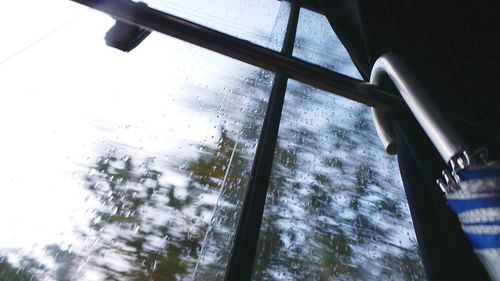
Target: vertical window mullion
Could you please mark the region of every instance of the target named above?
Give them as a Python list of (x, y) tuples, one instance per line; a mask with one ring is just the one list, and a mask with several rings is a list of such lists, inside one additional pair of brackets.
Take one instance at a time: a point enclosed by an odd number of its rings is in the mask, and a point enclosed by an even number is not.
[[(280, 73), (276, 73), (274, 78), (273, 85), (265, 115), (264, 121), (259, 139), (250, 177), (246, 192), (238, 225), (236, 231), (232, 250), (225, 276), (225, 281), (249, 281), (251, 277), (263, 214), (266, 197), (271, 174), (272, 165), (284, 101), (288, 77)], [(291, 3), (291, 8), (286, 30), (286, 34), (281, 51), (282, 55), (291, 56), (293, 51), (300, 9), (299, 5), (295, 3)]]

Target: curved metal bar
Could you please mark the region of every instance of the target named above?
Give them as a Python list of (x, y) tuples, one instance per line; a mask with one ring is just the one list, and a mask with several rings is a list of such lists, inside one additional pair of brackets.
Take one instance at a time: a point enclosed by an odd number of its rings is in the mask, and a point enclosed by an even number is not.
[(390, 119), (389, 112), (385, 110), (373, 107), (371, 107), (372, 116), (377, 134), (385, 150), (388, 154), (393, 155), (397, 154), (397, 146), (394, 134), (390, 123)]
[(453, 160), (454, 156), (458, 155), (468, 148), (465, 142), (450, 125), (428, 96), (423, 84), (417, 79), (418, 75), (413, 72), (394, 54), (383, 54), (375, 63), (372, 69), (370, 81), (375, 84), (379, 83), (383, 77), (387, 76), (394, 84), (417, 120), (424, 130), (444, 160), (449, 163)]

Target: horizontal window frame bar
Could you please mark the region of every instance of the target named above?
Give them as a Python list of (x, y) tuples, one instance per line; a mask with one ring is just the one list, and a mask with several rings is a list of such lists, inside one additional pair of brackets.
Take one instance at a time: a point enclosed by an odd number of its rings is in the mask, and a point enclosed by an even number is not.
[(149, 7), (141, 3), (125, 0), (70, 0), (100, 11), (120, 20), (174, 37), (252, 65), (281, 74), (298, 81), (335, 94), (367, 105), (390, 110), (400, 110), (407, 107), (401, 97), (386, 92), (364, 81), (347, 76), (281, 53), (209, 28), (195, 23)]
[[(370, 83), (350, 77), (281, 53), (212, 29), (149, 7), (140, 2), (134, 2), (130, 0), (69, 0), (100, 11), (120, 20), (171, 36), (218, 53), (261, 68), (285, 75), (290, 78), (348, 99), (381, 109), (411, 114), (401, 96), (392, 94)], [(460, 129), (467, 129), (470, 135), (480, 135), (494, 139), (500, 139), (500, 130), (479, 124), (450, 113), (443, 113), (447, 118)]]

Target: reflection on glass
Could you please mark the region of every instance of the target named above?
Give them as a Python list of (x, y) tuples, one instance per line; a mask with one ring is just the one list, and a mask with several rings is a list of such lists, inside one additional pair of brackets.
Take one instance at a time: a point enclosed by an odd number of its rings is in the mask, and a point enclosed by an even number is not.
[[(104, 46), (103, 35), (113, 23), (112, 19), (99, 13), (88, 12), (81, 17), (0, 66), (2, 81), (0, 85), (0, 126), (2, 130), (0, 173), (0, 220), (2, 224), (0, 235), (0, 280), (190, 280), (196, 264), (219, 197), (243, 192), (262, 119), (259, 109), (266, 101), (272, 77), (258, 69), (158, 34), (153, 34), (131, 53), (126, 54)], [(217, 247), (230, 248), (229, 240), (222, 240)], [(231, 213), (236, 218), (239, 210), (234, 207)], [(239, 196), (231, 196), (237, 203)]]
[[(239, 153), (238, 150), (233, 150), (237, 152), (227, 157), (230, 164), (224, 179), (223, 187), (206, 236), (204, 245), (198, 262), (193, 280), (208, 281), (216, 281), (223, 280), (232, 248), (223, 245), (233, 245), (234, 231), (238, 222), (244, 196), (244, 190), (240, 186), (247, 186), (249, 178), (241, 176), (245, 169), (253, 164), (253, 154), (247, 153)], [(250, 148), (253, 153), (260, 131), (260, 126), (255, 122), (264, 116), (267, 106), (267, 98), (273, 79), (273, 75), (267, 71), (262, 70), (257, 77), (247, 80), (251, 89), (255, 89), (253, 93), (255, 97), (251, 102), (251, 111), (243, 121), (243, 131), (234, 147), (244, 146)], [(280, 49), (283, 41), (291, 5), (283, 0), (268, 44), (269, 48)]]
[(199, 0), (185, 0), (181, 1), (175, 0), (146, 0), (145, 2), (151, 7), (197, 23), (219, 31), (263, 46), (267, 45), (269, 37), (272, 31), (280, 6), (280, 1), (260, 0), (255, 0), (251, 1), (243, 0), (213, 0), (209, 1)]
[[(219, 153), (227, 162), (228, 169), (224, 176), (221, 190), (203, 245), (197, 265), (194, 277), (194, 280), (206, 281), (213, 280), (223, 280), (233, 243), (234, 232), (237, 225), (244, 197), (245, 189), (249, 180), (250, 168), (253, 162), (254, 151), (260, 130), (260, 124), (255, 121), (260, 121), (264, 114), (267, 100), (263, 98), (253, 100), (251, 107), (253, 111), (246, 116), (250, 117), (243, 120), (243, 130), (240, 134), (238, 139), (232, 141), (231, 145), (235, 149), (226, 152), (225, 148), (219, 148)], [(272, 75), (264, 71), (262, 71), (259, 79), (253, 80), (249, 86), (255, 89), (261, 88), (267, 90), (257, 94), (267, 97), (269, 90), (270, 81), (272, 81)]]
[(424, 280), (423, 269), (417, 250), (416, 240), (395, 159), (385, 154), (379, 143), (367, 107), (293, 81), (289, 81), (274, 161), (270, 187), (267, 197), (253, 280)]
[(339, 73), (356, 78), (361, 79), (361, 77), (350, 59), (346, 49), (342, 45), (325, 16), (305, 9), (301, 9), (298, 23), (297, 34), (293, 56), (321, 66)]

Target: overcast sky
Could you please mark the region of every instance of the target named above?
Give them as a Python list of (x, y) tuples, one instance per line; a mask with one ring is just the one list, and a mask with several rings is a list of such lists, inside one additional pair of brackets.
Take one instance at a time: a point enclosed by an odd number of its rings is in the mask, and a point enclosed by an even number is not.
[[(200, 99), (206, 98), (202, 92), (193, 93), (191, 89), (203, 89), (216, 94), (232, 87), (247, 74), (258, 70), (253, 67), (159, 34), (152, 34), (134, 51), (127, 54), (105, 46), (103, 36), (114, 22), (110, 17), (67, 0), (0, 1), (0, 33), (3, 39), (0, 45), (0, 127), (2, 137), (0, 141), (0, 220), (2, 227), (0, 234), (0, 249), (19, 248), (30, 250), (36, 244), (38, 248), (72, 238), (60, 236), (79, 224), (85, 224), (89, 218), (89, 212), (95, 202), (83, 200), (89, 195), (81, 186), (81, 180), (75, 172), (80, 164), (89, 164), (95, 160), (95, 152), (105, 143), (118, 142), (137, 148), (142, 148), (152, 153), (160, 151), (165, 154), (188, 155), (196, 151), (185, 144), (217, 142), (212, 137), (218, 134), (222, 120), (210, 112), (190, 110), (187, 95)], [(175, 7), (172, 1), (150, 1), (152, 5), (178, 14), (184, 12), (189, 18), (230, 33), (242, 30), (241, 36), (262, 43), (262, 36), (271, 32), (279, 6), (278, 1), (231, 1), (220, 11), (222, 1), (197, 1), (206, 4), (190, 9), (191, 0)], [(242, 99), (227, 106), (244, 108), (246, 100)], [(261, 9), (259, 22), (253, 19), (257, 9)], [(237, 5), (247, 5), (237, 10)]]

